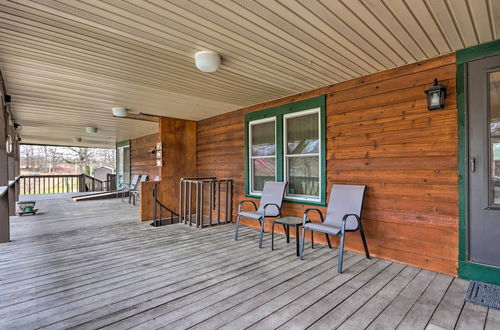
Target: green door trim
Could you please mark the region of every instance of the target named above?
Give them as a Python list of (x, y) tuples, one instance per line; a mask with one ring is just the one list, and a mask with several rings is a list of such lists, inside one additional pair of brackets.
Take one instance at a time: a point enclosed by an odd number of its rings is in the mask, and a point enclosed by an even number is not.
[(468, 153), (468, 125), (467, 92), (467, 62), (498, 54), (500, 54), (500, 39), (487, 43), (461, 50), (456, 52), (457, 69), (456, 73), (457, 85), (458, 130), (458, 144), (459, 198), (459, 251), (458, 274), (461, 279), (474, 280), (500, 285), (500, 268), (471, 262), (468, 259), (468, 190), (469, 174)]

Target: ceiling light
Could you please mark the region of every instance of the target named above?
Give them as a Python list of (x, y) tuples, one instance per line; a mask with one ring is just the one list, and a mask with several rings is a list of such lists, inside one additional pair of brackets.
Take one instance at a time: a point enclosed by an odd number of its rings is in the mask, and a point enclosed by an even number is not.
[(221, 63), (221, 59), (219, 54), (213, 51), (209, 51), (205, 50), (207, 51), (200, 51), (195, 54), (195, 62), (196, 66), (200, 71), (205, 72), (216, 72), (219, 68)]
[(73, 141), (78, 143), (82, 141), (83, 140), (79, 137), (75, 137), (74, 136)]
[(117, 108), (112, 108), (112, 110), (113, 116), (118, 117), (126, 117), (128, 114), (128, 110), (126, 108), (116, 107)]
[(87, 133), (93, 134), (97, 133), (97, 127), (86, 127), (85, 129)]

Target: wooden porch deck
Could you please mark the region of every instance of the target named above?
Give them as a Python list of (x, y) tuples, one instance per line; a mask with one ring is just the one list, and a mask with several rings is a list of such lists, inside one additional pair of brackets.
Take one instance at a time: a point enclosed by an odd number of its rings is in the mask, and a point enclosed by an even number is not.
[(345, 274), (336, 274), (337, 251), (321, 247), (307, 250), (306, 259), (300, 262), (295, 255), (294, 244), (287, 245), (281, 236), (276, 241), (277, 250), (271, 252), (268, 234), (263, 249), (257, 249), (257, 230), (243, 227), (238, 243), (232, 239), (234, 225), (229, 225), (204, 229), (190, 228), (182, 224), (153, 228), (145, 223), (136, 223), (137, 208), (112, 200), (74, 203), (67, 198), (39, 200), (40, 215), (32, 217), (14, 217), (12, 221), (12, 243), (0, 245), (0, 329), (62, 328), (136, 328), (259, 329), (329, 329), (338, 327), (342, 329), (423, 329), (430, 325), (451, 329), (500, 329), (500, 311), (478, 306), (462, 301), (468, 282), (444, 275), (378, 259), (367, 260), (362, 255), (347, 252), (345, 262)]

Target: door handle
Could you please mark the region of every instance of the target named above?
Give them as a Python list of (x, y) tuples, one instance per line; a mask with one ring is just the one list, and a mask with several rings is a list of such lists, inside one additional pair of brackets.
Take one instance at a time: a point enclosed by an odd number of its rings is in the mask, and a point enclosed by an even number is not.
[(473, 174), (476, 170), (476, 160), (473, 156), (470, 160), (470, 164), (471, 172), (473, 172)]

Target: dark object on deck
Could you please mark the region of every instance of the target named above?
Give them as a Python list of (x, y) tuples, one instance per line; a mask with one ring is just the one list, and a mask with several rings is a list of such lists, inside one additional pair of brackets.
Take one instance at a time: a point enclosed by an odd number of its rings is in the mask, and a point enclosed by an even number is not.
[(484, 306), (500, 310), (500, 286), (493, 285), (475, 281), (470, 281), (468, 289), (463, 300), (467, 301)]
[[(301, 255), (300, 254), (300, 250), (299, 248), (300, 244), (299, 231), (299, 227), (303, 225), (303, 219), (298, 217), (285, 217), (277, 220), (273, 222), (272, 226), (271, 241), (271, 250), (275, 249), (274, 248), (274, 228), (276, 224), (281, 224), (284, 228), (287, 240), (288, 244), (290, 240), (290, 226), (295, 226), (296, 252), (297, 256)], [(313, 235), (311, 242), (313, 248), (314, 246)]]
[[(275, 182), (268, 181), (264, 185), (260, 202), (258, 209), (254, 201), (248, 200), (244, 200), (240, 202), (238, 210), (237, 225), (236, 224), (235, 240), (238, 240), (238, 233), (240, 217), (243, 217), (259, 221), (260, 225), (259, 248), (262, 247), (265, 219), (267, 217), (282, 217), (281, 208), (286, 186), (288, 182)], [(252, 203), (256, 211), (248, 212), (241, 211), (241, 207), (245, 202)]]
[[(232, 179), (218, 179), (215, 177), (190, 177), (181, 179), (179, 190), (180, 191), (179, 204), (180, 221), (191, 226), (194, 222), (198, 228), (215, 225), (226, 224), (232, 222)], [(220, 219), (223, 214), (225, 219)]]
[[(158, 183), (155, 183), (153, 187), (153, 196), (154, 204), (153, 202), (154, 209), (153, 214), (154, 212), (154, 219), (152, 223), (149, 225), (156, 227), (162, 226), (166, 224), (167, 223), (163, 223), (163, 221), (168, 220), (170, 225), (171, 224), (175, 223), (173, 222), (178, 222), (179, 218), (179, 215), (175, 212), (169, 208), (165, 206), (159, 201), (157, 197), (158, 195), (157, 189), (158, 187)], [(161, 213), (162, 209), (164, 209), (169, 212), (170, 212), (170, 217), (165, 219), (162, 218)], [(158, 207), (159, 209), (159, 215), (158, 212)]]
[[(303, 260), (304, 250), (305, 229), (325, 233), (329, 247), (331, 248), (331, 244), (329, 239), (328, 234), (341, 235), (339, 250), (338, 273), (342, 273), (343, 252), (345, 232), (361, 230), (360, 232), (365, 252), (367, 258), (371, 258), (370, 257), (361, 221), (361, 216), (364, 197), (366, 186), (352, 185), (340, 185), (334, 184), (331, 190), (325, 219), (319, 209), (308, 209), (304, 212), (302, 234), (301, 257)], [(308, 220), (308, 213), (311, 211), (319, 212), (321, 223), (313, 223)]]
[(36, 201), (19, 201), (21, 202), (17, 202), (18, 210), (18, 212), (17, 212), (19, 216), (27, 215), (28, 214), (35, 215), (38, 210), (34, 208)]

